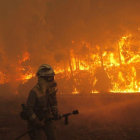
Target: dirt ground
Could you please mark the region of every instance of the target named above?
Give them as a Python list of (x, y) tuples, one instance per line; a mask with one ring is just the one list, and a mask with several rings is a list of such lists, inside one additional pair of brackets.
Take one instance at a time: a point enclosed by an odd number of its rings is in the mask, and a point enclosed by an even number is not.
[[(74, 116), (74, 115), (69, 117), (69, 125), (64, 125), (64, 119), (59, 121), (55, 121), (56, 130), (57, 132), (58, 140), (116, 140), (140, 140), (140, 94), (127, 94), (100, 94), (78, 95), (58, 95), (59, 109), (61, 114), (71, 112), (77, 109), (79, 110), (79, 114)], [(26, 103), (26, 97), (22, 97), (18, 95), (14, 95), (9, 97), (0, 97), (0, 140), (14, 140), (18, 136), (23, 133), (27, 130), (27, 125), (26, 121), (21, 120), (19, 116), (21, 109), (21, 103)], [(21, 140), (29, 140), (29, 136), (25, 135)]]

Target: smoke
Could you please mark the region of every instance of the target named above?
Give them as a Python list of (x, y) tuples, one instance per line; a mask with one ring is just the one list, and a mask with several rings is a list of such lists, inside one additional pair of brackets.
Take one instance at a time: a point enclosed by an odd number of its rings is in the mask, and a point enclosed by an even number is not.
[[(11, 92), (15, 92), (18, 88), (18, 87), (21, 82), (16, 80), (19, 79), (21, 75), (25, 73), (29, 70), (29, 66), (33, 67), (37, 66), (44, 62), (39, 62), (40, 58), (39, 55), (41, 55), (41, 51), (45, 52), (43, 48), (48, 40), (49, 32), (47, 28), (45, 27), (44, 22), (44, 18), (43, 20), (45, 9), (45, 5), (46, 1), (39, 2), (41, 1), (37, 0), (32, 1), (24, 0), (26, 1), (20, 0), (22, 1), (15, 0), (11, 1), (11, 0), (4, 0), (0, 1), (0, 55), (1, 61), (0, 59), (1, 64), (0, 69), (1, 73), (7, 75), (3, 78), (7, 77), (9, 81), (10, 89)], [(24, 59), (26, 51), (30, 54), (30, 58), (26, 62), (22, 61)], [(1, 81), (3, 77), (3, 75), (2, 74), (1, 77)], [(24, 71), (22, 70), (23, 68), (21, 67), (24, 67)], [(7, 79), (5, 79), (1, 82), (3, 82)]]
[[(122, 35), (129, 29), (130, 30), (134, 28), (137, 29), (139, 25), (139, 16), (140, 10), (137, 8), (140, 2), (136, 0), (132, 2), (131, 0), (118, 1), (108, 0), (76, 0), (78, 1), (70, 0), (55, 0), (49, 1), (45, 0), (23, 1), (13, 0), (15, 1), (5, 0), (0, 1), (0, 31), (1, 49), (3, 46), (6, 53), (8, 61), (14, 61), (19, 59), (18, 56), (22, 56), (23, 52), (29, 51), (33, 60), (35, 58), (35, 54), (40, 55), (44, 55), (43, 50), (47, 49), (52, 52), (57, 52), (56, 50), (60, 48), (66, 49), (71, 46), (71, 41), (73, 40), (76, 42), (81, 42), (81, 40), (86, 40), (94, 44), (104, 44), (108, 40), (114, 41), (118, 39)], [(37, 61), (44, 59), (43, 56)]]
[[(53, 50), (61, 57), (63, 54), (59, 55), (59, 53), (65, 50), (65, 54), (67, 57), (66, 59), (68, 63), (68, 53), (66, 52), (72, 49), (74, 53), (79, 55), (79, 51), (82, 52), (83, 44), (81, 44), (82, 40), (91, 44), (90, 48), (95, 48), (98, 44), (103, 51), (107, 45), (109, 51), (110, 49), (113, 53), (113, 51), (118, 49), (118, 45), (116, 45), (122, 36), (126, 34), (137, 34), (139, 25), (139, 16), (140, 10), (137, 8), (140, 2), (127, 0), (122, 1), (118, 0), (119, 1), (107, 0), (76, 0), (78, 1), (70, 0), (65, 1), (63, 0), (55, 0), (47, 3), (45, 18), (46, 23), (51, 26), (51, 31), (53, 38), (49, 42), (49, 47)], [(99, 73), (98, 83), (97, 83), (95, 88), (101, 91), (101, 90), (105, 89), (109, 90), (111, 86), (111, 80), (106, 75), (102, 81), (107, 81), (106, 84), (99, 82), (101, 78), (102, 73)], [(74, 44), (70, 43), (74, 40)], [(87, 54), (84, 50), (83, 54)]]
[[(80, 126), (86, 123), (88, 128), (89, 127), (91, 126), (95, 127), (101, 125), (99, 126), (109, 125), (110, 127), (110, 124), (115, 125), (126, 125), (131, 126), (137, 122), (139, 117), (139, 111), (137, 110), (139, 105), (139, 101), (136, 96), (137, 96), (135, 93), (134, 97), (132, 94), (123, 95), (125, 94), (117, 94), (95, 95), (95, 94), (92, 96), (84, 96), (84, 98), (81, 96), (73, 97), (65, 98), (65, 100), (64, 101), (62, 96), (60, 97), (58, 96), (59, 101), (58, 99), (59, 106), (61, 113), (64, 112), (68, 112), (68, 110), (73, 110), (78, 109), (79, 111), (79, 115), (77, 115), (77, 119), (76, 117), (72, 118), (74, 119), (77, 125), (76, 120), (78, 121), (80, 119), (84, 121), (80, 121)], [(65, 103), (68, 106), (64, 106)]]
[[(93, 45), (91, 47), (98, 45), (102, 47), (106, 45), (110, 46), (114, 43), (117, 42), (120, 37), (126, 33), (132, 32), (135, 33), (139, 26), (139, 19), (140, 12), (139, 8), (140, 2), (137, 0), (132, 1), (130, 0), (119, 1), (109, 0), (54, 0), (20, 0), (22, 1), (14, 0), (1, 0), (0, 3), (0, 60), (1, 63), (0, 70), (10, 77), (10, 80), (17, 79), (17, 73), (19, 73), (18, 66), (22, 65), (26, 66), (30, 64), (33, 67), (37, 67), (43, 63), (48, 63), (54, 66), (64, 58), (68, 61), (68, 52), (71, 48), (77, 53), (81, 51), (83, 46), (81, 42), (86, 41)], [(19, 60), (22, 60), (25, 52), (29, 52), (30, 56), (30, 60), (25, 62), (26, 63), (19, 64)], [(74, 41), (74, 45), (72, 45), (71, 41)], [(61, 58), (56, 60), (59, 55)]]
[(55, 0), (52, 2), (47, 3), (47, 8), (45, 18), (46, 22), (53, 26), (52, 27), (51, 31), (53, 35), (53, 40), (57, 45), (56, 41), (57, 42), (61, 43), (62, 46), (65, 50), (67, 43), (67, 47), (72, 40), (78, 41), (76, 42), (81, 41), (81, 39), (89, 41), (91, 43), (100, 45), (104, 44), (109, 40), (113, 42), (117, 40), (123, 35), (127, 32), (131, 31), (132, 30), (137, 30), (137, 29), (139, 25), (139, 15), (140, 11), (139, 8), (135, 8), (140, 4), (140, 2), (136, 0), (132, 2), (131, 0), (118, 1), (108, 0), (79, 0), (75, 1), (71, 0), (63, 1), (65, 0)]
[(7, 55), (7, 59), (14, 60), (12, 61), (18, 60), (18, 56), (22, 55), (24, 51), (28, 51), (34, 55), (34, 53), (42, 52), (41, 48), (46, 49), (52, 51), (56, 51), (56, 47), (65, 49), (71, 45), (71, 41), (74, 40), (77, 42), (82, 40), (86, 40), (95, 44), (100, 44), (105, 43), (106, 40), (113, 40), (117, 39), (123, 34), (133, 29), (137, 29), (139, 25), (139, 16), (140, 10), (137, 8), (140, 2), (136, 0), (132, 2), (131, 0), (118, 1), (108, 0), (76, 0), (78, 1), (70, 0), (55, 0), (49, 1), (45, 0), (23, 1), (13, 0), (15, 1), (5, 0), (7, 1), (2, 0), (0, 3), (0, 17), (1, 25), (0, 32), (2, 47), (4, 47)]
[[(43, 18), (45, 10), (45, 5), (46, 1), (41, 2), (37, 0), (33, 1), (23, 1), (13, 0), (15, 1), (5, 0), (7, 1), (2, 0), (0, 3), (0, 36), (1, 44), (0, 48), (1, 48), (0, 54), (1, 56), (4, 60), (0, 68), (1, 72), (4, 68), (6, 70), (6, 74), (7, 76), (9, 72), (10, 80), (15, 80), (18, 72), (18, 68), (20, 65), (19, 61), (22, 60), (25, 53), (28, 52), (30, 53), (30, 62), (31, 64), (36, 62), (36, 65), (38, 65), (37, 61), (40, 60), (38, 56), (41, 55), (41, 50), (43, 53), (43, 48), (45, 45), (48, 39), (48, 29), (45, 29), (44, 21)], [(22, 65), (28, 65), (24, 63), (25, 64), (21, 64)]]

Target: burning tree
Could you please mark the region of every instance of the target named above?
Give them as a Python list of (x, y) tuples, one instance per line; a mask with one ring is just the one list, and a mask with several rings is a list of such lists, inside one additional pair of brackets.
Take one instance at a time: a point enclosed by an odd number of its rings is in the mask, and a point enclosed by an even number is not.
[(40, 1), (36, 0), (37, 1), (17, 1), (13, 2), (9, 1), (9, 3), (3, 1), (3, 2), (0, 6), (0, 50), (0, 60), (1, 64), (0, 71), (0, 84), (10, 83), (16, 90), (19, 84), (24, 84), (30, 79), (34, 79), (37, 68), (43, 63), (48, 63), (53, 66), (56, 73), (56, 80), (57, 80), (60, 93), (83, 93), (106, 92), (140, 92), (140, 81), (139, 68), (140, 58), (139, 54), (140, 50), (139, 41), (139, 8), (136, 8), (140, 1), (135, 1), (132, 6), (131, 1), (125, 1), (119, 2), (107, 0), (96, 1), (88, 0), (81, 0), (73, 1), (69, 0), (65, 1), (61, 0), (44, 0)]

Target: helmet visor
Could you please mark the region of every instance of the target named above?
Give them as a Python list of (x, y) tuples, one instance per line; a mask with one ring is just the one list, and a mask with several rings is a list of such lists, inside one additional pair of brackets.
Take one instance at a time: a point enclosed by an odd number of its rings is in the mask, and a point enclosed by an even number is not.
[(54, 76), (44, 76), (43, 78), (48, 82), (53, 82), (54, 80)]

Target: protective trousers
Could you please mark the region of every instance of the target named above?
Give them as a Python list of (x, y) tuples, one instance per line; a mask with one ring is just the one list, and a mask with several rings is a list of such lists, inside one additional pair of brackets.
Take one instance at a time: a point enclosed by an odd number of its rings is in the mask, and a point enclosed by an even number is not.
[[(50, 122), (45, 122), (45, 126), (42, 128), (37, 128), (30, 132), (29, 135), (31, 140), (43, 140), (42, 131), (43, 130), (44, 131), (47, 138), (47, 140), (57, 140), (56, 136), (55, 127), (53, 123), (53, 121), (48, 121)], [(30, 129), (34, 128), (33, 124), (29, 122), (28, 123), (28, 128)]]

